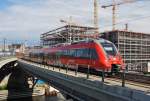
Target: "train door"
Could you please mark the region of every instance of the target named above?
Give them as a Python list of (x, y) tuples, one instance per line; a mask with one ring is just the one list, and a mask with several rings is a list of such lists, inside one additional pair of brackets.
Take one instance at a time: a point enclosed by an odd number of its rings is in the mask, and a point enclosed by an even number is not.
[(60, 64), (60, 52), (59, 51), (55, 53), (55, 62), (58, 67)]
[(47, 66), (48, 62), (47, 64), (48, 60), (48, 54), (46, 52), (44, 55), (45, 59), (45, 63)]
[(89, 48), (88, 51), (88, 65), (91, 67), (93, 61), (92, 60), (92, 49)]
[(50, 65), (54, 65), (54, 53), (48, 53), (48, 64)]
[(89, 51), (89, 63), (91, 67), (95, 67), (98, 62), (98, 56), (95, 49), (94, 48), (90, 48)]
[(53, 65), (56, 66), (56, 60), (57, 62), (56, 53), (53, 53), (53, 58), (52, 62), (53, 60)]

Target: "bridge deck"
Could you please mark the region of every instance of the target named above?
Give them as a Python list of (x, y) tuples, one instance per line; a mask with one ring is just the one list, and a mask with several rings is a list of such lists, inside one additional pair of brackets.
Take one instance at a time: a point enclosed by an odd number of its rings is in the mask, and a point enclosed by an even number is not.
[[(126, 82), (126, 88), (137, 90), (141, 91), (145, 93), (150, 93), (150, 86), (148, 85), (144, 85), (136, 83), (138, 84), (135, 84), (130, 82)], [(53, 67), (49, 66), (46, 66), (39, 64), (34, 63), (35, 66), (39, 67), (44, 69), (54, 71), (58, 73), (66, 74), (66, 70), (64, 69), (59, 70), (59, 68), (56, 68), (53, 70)], [(122, 81), (120, 80), (116, 80), (108, 78), (105, 78), (105, 80), (104, 84), (108, 85), (119, 86), (121, 87), (122, 85)], [(79, 75), (75, 75), (75, 71), (68, 70), (68, 71), (67, 75), (72, 76), (74, 76), (80, 78), (86, 79), (86, 75), (87, 76), (85, 73), (81, 73), (81, 72), (77, 74)], [(88, 80), (93, 81), (97, 81), (101, 82), (102, 78), (101, 76), (90, 75)]]
[[(81, 95), (81, 91), (80, 90), (84, 88), (82, 87), (87, 87), (82, 93), (87, 94), (86, 96), (94, 97), (97, 99), (101, 99), (97, 96), (99, 96), (107, 101), (106, 94), (108, 98), (108, 95), (114, 98), (113, 101), (115, 98), (115, 101), (123, 101), (121, 100), (129, 101), (132, 99), (133, 101), (138, 99), (140, 101), (145, 101), (149, 99), (150, 97), (150, 90), (149, 86), (145, 86), (137, 84), (126, 84), (126, 87), (121, 87), (121, 83), (118, 81), (113, 81), (109, 79), (105, 79), (105, 83), (104, 84), (101, 82), (101, 78), (97, 76), (90, 76), (90, 77), (87, 81), (86, 76), (86, 75), (82, 73), (78, 73), (78, 74), (76, 77), (74, 71), (68, 71), (66, 75), (66, 70), (61, 69), (59, 72), (59, 68), (55, 68), (53, 71), (53, 68), (49, 66), (45, 66), (38, 64), (28, 62), (20, 60), (19, 61), (19, 62), (23, 67), (24, 68), (36, 75), (37, 75), (42, 78), (46, 81), (48, 80), (54, 81), (54, 78), (60, 78), (55, 81), (64, 87), (65, 89), (65, 87), (64, 83), (67, 87), (70, 86), (71, 86), (71, 90), (72, 88), (74, 92), (78, 93), (78, 91)], [(65, 83), (67, 82), (69, 82), (74, 84), (75, 85), (70, 85)], [(78, 84), (78, 90), (73, 86), (77, 86)], [(61, 78), (61, 82), (58, 82), (57, 81), (57, 80), (60, 81)], [(47, 76), (43, 78), (44, 75), (46, 75)], [(92, 91), (93, 89), (93, 94), (95, 95), (92, 95)], [(87, 92), (91, 93), (89, 94), (85, 93)], [(71, 92), (73, 96), (73, 94), (76, 95), (72, 92)], [(102, 93), (103, 91), (103, 95), (102, 97)], [(65, 90), (62, 88), (61, 88), (61, 89)], [(54, 85), (56, 86), (55, 83)], [(100, 93), (95, 93), (98, 92)], [(47, 81), (49, 82), (51, 81)], [(67, 81), (65, 82), (63, 81)], [(79, 86), (80, 84), (80, 88)]]
[[(31, 91), (21, 92), (14, 92), (16, 91), (12, 92), (11, 93), (12, 94), (8, 94), (10, 93), (8, 90), (2, 90), (0, 93), (0, 101), (7, 100), (9, 95), (9, 99), (14, 99), (18, 98), (16, 99), (23, 98), (34, 96), (40, 96), (44, 95), (44, 92), (37, 90), (32, 91), (30, 92)], [(32, 94), (31, 95), (31, 93), (32, 93)]]
[(0, 60), (0, 68), (4, 65), (10, 62), (17, 61), (17, 58), (15, 57), (1, 57)]

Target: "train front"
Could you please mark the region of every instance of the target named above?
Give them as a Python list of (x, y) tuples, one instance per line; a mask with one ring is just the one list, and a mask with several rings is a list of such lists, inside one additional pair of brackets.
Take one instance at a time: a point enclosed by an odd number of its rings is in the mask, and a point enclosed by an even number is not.
[(116, 47), (113, 43), (107, 40), (102, 39), (101, 38), (100, 43), (104, 50), (107, 57), (107, 60), (105, 62), (106, 65), (109, 65), (111, 70), (108, 71), (111, 71), (111, 73), (116, 73), (125, 67), (124, 66), (123, 60)]

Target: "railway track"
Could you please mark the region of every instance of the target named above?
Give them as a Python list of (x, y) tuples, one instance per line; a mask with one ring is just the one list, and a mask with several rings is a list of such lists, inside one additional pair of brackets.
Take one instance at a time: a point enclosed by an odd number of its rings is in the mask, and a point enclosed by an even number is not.
[[(125, 79), (128, 81), (137, 83), (146, 84), (150, 86), (150, 76), (146, 76), (141, 74), (133, 73), (125, 73)], [(111, 76), (113, 77), (111, 78), (122, 79), (122, 77), (123, 73), (119, 73), (119, 74), (115, 76)]]
[[(143, 83), (132, 80), (129, 80), (125, 79), (125, 84), (130, 85), (136, 86), (149, 89), (150, 91), (150, 84), (146, 83)], [(105, 80), (108, 81), (112, 81), (122, 84), (122, 79), (117, 77), (105, 77)], [(89, 75), (96, 78), (99, 78), (99, 76), (95, 75)]]
[[(150, 85), (148, 84), (137, 82), (136, 83), (133, 79), (132, 81), (130, 80), (126, 80), (125, 83), (126, 84), (132, 85), (140, 87), (142, 87), (150, 89)], [(105, 78), (108, 80), (114, 81), (122, 83), (122, 80), (117, 78)]]
[[(146, 76), (137, 74), (126, 73), (125, 76), (125, 84), (132, 85), (145, 88), (150, 89), (150, 76)], [(122, 74), (124, 73), (121, 72), (117, 75), (113, 76), (109, 77), (110, 76), (106, 77), (105, 76), (105, 80), (107, 80), (117, 82), (121, 84), (122, 82)], [(92, 77), (96, 78), (100, 78), (100, 77), (99, 73), (94, 73), (96, 74), (90, 73), (89, 76)], [(78, 74), (88, 75), (86, 74), (88, 73), (84, 72), (78, 71)], [(52, 66), (49, 67), (54, 68), (52, 67), (59, 69), (60, 67)], [(70, 69), (67, 70), (74, 72), (74, 70)], [(62, 70), (66, 70), (66, 69), (61, 67), (61, 69)], [(35, 63), (38, 64), (40, 63)], [(48, 67), (47, 64), (46, 66)], [(33, 63), (32, 61), (31, 63)], [(40, 65), (42, 65), (41, 63)]]

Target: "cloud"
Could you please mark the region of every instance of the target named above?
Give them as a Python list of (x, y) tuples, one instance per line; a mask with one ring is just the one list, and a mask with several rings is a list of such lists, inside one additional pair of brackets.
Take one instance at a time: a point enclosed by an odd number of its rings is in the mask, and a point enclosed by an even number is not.
[[(81, 25), (88, 25), (92, 26), (93, 24), (93, 0), (42, 0), (7, 0), (8, 4), (6, 8), (4, 9), (0, 8), (0, 38), (6, 37), (7, 38), (11, 40), (39, 40), (40, 36), (41, 33), (46, 32), (54, 28), (64, 25), (58, 21), (61, 19), (69, 20), (69, 16), (72, 16), (74, 22), (78, 23)], [(127, 21), (130, 19), (137, 17), (149, 15), (149, 13), (148, 9), (150, 9), (148, 2), (142, 1), (144, 2), (140, 2), (133, 4), (128, 4), (117, 7), (117, 22)], [(112, 8), (103, 9), (99, 7), (99, 24), (101, 28), (101, 31), (108, 30), (112, 29), (111, 28)], [(141, 20), (134, 22), (133, 21), (130, 25), (130, 29), (134, 31), (146, 32), (146, 33), (150, 32), (150, 30), (147, 26), (149, 25), (150, 19), (144, 19), (146, 20)], [(110, 4), (112, 0), (103, 0), (99, 2), (100, 6), (104, 4)], [(117, 25), (117, 28), (123, 28), (124, 23), (120, 25)], [(145, 7), (138, 7), (142, 5)], [(118, 0), (119, 3), (122, 0)]]

